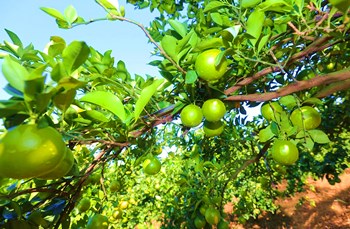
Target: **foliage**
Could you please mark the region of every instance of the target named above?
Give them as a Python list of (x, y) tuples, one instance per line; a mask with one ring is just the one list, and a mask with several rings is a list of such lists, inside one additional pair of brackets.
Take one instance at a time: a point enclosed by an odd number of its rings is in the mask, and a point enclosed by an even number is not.
[[(125, 16), (126, 12), (116, 1), (98, 0), (98, 4), (106, 10), (107, 15), (104, 19), (88, 20), (81, 17), (73, 6), (68, 6), (63, 13), (51, 8), (40, 8), (55, 19), (59, 28), (68, 29), (102, 20), (116, 23), (123, 21), (138, 26), (155, 46), (155, 53), (160, 59), (149, 63), (159, 69), (162, 77), (130, 75), (124, 62), (113, 58), (110, 50), (102, 54), (82, 41), (74, 41), (69, 44), (61, 37), (52, 36), (44, 51), (37, 50), (31, 44), (26, 46), (14, 32), (6, 30), (10, 40), (0, 44), (3, 74), (8, 82), (5, 89), (11, 96), (10, 100), (0, 100), (0, 117), (3, 121), (3, 137), (15, 126), (28, 123), (56, 128), (74, 155), (75, 160), (71, 173), (60, 179), (45, 180), (37, 178), (21, 180), (0, 177), (0, 226), (6, 228), (40, 227), (45, 228), (84, 228), (98, 217), (108, 222), (110, 228), (149, 228), (158, 222), (165, 228), (194, 228), (210, 209), (218, 214), (206, 224), (225, 224), (225, 220), (234, 219), (242, 223), (267, 211), (273, 212), (278, 208), (274, 203), (274, 199), (301, 191), (306, 177), (325, 178), (332, 184), (339, 182), (339, 174), (349, 166), (350, 103), (349, 99), (350, 75), (349, 10), (339, 9), (322, 0), (281, 0), (201, 1), (197, 0), (169, 1), (129, 0), (138, 9), (158, 10), (159, 14), (147, 28)], [(206, 134), (202, 127), (211, 129), (209, 124), (191, 128), (182, 125), (179, 116), (182, 108), (190, 104), (201, 106), (210, 98), (224, 102), (226, 111), (220, 123), (220, 133), (214, 135)], [(217, 67), (223, 61), (228, 67), (222, 77), (215, 81), (205, 81), (198, 76), (195, 65), (197, 56), (209, 49), (221, 50), (215, 59)], [(291, 165), (282, 165), (273, 159), (270, 146), (279, 141), (288, 141), (299, 150), (299, 159)], [(301, 128), (292, 122), (290, 115), (306, 106), (311, 107), (320, 114), (322, 122), (319, 127)], [(269, 118), (259, 116), (248, 122), (246, 107), (256, 107), (267, 101), (280, 105)], [(153, 159), (161, 162), (161, 170), (153, 175), (146, 174), (143, 168), (144, 162)], [(233, 203), (232, 218), (222, 208), (229, 202)], [(287, 180), (288, 185), (285, 191), (276, 189), (276, 184)], [(81, 207), (78, 203), (90, 200), (89, 206)]]

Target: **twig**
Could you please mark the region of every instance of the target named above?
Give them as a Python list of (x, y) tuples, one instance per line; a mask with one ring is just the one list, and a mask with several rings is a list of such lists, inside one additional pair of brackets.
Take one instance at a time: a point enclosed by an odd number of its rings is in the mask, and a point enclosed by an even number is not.
[(61, 221), (62, 223), (65, 219), (74, 208), (76, 202), (79, 197), (82, 187), (84, 183), (93, 171), (94, 169), (99, 163), (104, 155), (110, 152), (114, 148), (110, 148), (106, 150), (102, 150), (98, 155), (96, 155), (95, 159), (86, 170), (84, 175), (75, 186), (75, 193), (73, 194), (72, 195), (63, 211), (60, 215), (58, 220), (54, 228), (57, 229), (59, 228)]
[[(295, 54), (289, 59), (287, 63), (281, 65), (284, 66), (288, 66), (301, 59), (306, 57), (315, 52), (323, 50), (328, 47), (329, 47), (335, 44), (334, 43), (330, 44), (324, 44), (327, 42), (333, 38), (334, 37), (328, 36), (327, 36), (319, 38), (312, 43), (304, 50), (300, 52)], [(241, 81), (239, 82), (235, 85), (225, 90), (224, 93), (227, 95), (231, 94), (242, 88), (242, 87), (247, 85), (253, 82), (266, 75), (275, 72), (277, 72), (281, 69), (278, 67), (267, 67), (258, 72), (252, 76), (250, 77), (245, 78)]]
[[(125, 21), (129, 23), (133, 24), (139, 27), (144, 33), (147, 36), (151, 43), (153, 43), (163, 56), (170, 61), (172, 65), (174, 65), (184, 76), (186, 73), (186, 71), (177, 64), (164, 50), (152, 37), (148, 32), (146, 28), (141, 24), (133, 20), (123, 17), (122, 16), (110, 15), (112, 19), (120, 20), (121, 21)], [(87, 25), (97, 21), (108, 20), (110, 20), (107, 18), (101, 18), (97, 19), (94, 19), (87, 22), (83, 22), (72, 25), (71, 28), (81, 25)]]
[[(226, 182), (223, 187), (221, 191), (221, 196), (223, 197), (227, 186), (232, 180), (236, 179), (240, 172), (241, 172), (249, 166), (250, 164), (258, 162), (260, 159), (267, 151), (270, 146), (271, 142), (266, 142), (264, 146), (255, 157), (244, 162), (242, 166), (236, 170)], [(222, 205), (222, 200), (221, 202), (221, 207)], [(223, 201), (223, 198), (222, 199)]]

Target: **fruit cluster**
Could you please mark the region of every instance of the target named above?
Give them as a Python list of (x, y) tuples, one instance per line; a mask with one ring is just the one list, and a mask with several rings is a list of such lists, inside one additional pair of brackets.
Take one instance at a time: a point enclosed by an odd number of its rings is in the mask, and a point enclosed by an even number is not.
[(201, 109), (199, 106), (192, 104), (185, 106), (182, 110), (180, 114), (180, 118), (184, 126), (189, 127), (195, 127), (199, 125), (202, 121), (204, 116), (205, 120), (203, 126), (203, 130), (206, 136), (211, 137), (218, 136), (223, 132), (224, 128), (224, 122), (221, 120), (226, 113), (226, 109), (225, 105), (221, 100), (217, 99), (209, 99), (204, 102)]
[[(299, 131), (305, 131), (312, 130), (318, 127), (321, 123), (321, 117), (318, 111), (314, 108), (310, 106), (302, 106), (298, 107), (291, 112), (289, 119), (293, 126)], [(271, 149), (271, 155), (274, 160), (278, 163), (284, 165), (291, 165), (295, 163), (299, 157), (299, 151), (295, 143), (289, 140), (283, 139), (276, 139), (273, 144), (273, 146)], [(270, 122), (272, 121), (278, 123), (282, 122), (282, 118), (284, 110), (282, 106), (276, 101), (264, 104), (261, 108), (261, 114), (266, 120)]]

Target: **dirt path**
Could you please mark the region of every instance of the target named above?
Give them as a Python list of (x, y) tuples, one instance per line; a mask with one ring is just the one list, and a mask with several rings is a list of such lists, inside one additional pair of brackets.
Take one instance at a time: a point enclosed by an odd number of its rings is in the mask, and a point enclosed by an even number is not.
[[(310, 179), (308, 183), (307, 191), (303, 193), (299, 193), (292, 197), (279, 200), (276, 202), (282, 207), (276, 215), (268, 214), (256, 220), (252, 220), (245, 225), (232, 225), (232, 228), (245, 228), (292, 229), (319, 229), (350, 229), (350, 169), (347, 169), (344, 174), (340, 176), (342, 182), (335, 185), (330, 185), (325, 179), (316, 181)], [(306, 201), (301, 205), (297, 204), (302, 197)]]

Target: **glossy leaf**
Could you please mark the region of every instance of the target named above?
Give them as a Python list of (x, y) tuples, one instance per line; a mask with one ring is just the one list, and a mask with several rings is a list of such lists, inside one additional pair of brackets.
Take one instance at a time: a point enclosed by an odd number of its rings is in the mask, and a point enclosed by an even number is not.
[(196, 81), (198, 77), (196, 71), (192, 70), (188, 71), (187, 72), (185, 78), (185, 83), (188, 84), (194, 84)]
[(308, 132), (313, 140), (315, 142), (321, 144), (325, 144), (330, 142), (329, 138), (328, 137), (323, 131), (315, 129), (316, 130), (309, 130)]
[(289, 109), (292, 109), (293, 108), (297, 105), (297, 101), (295, 97), (292, 95), (286, 95), (288, 96), (280, 97), (282, 98), (278, 101), (283, 105), (285, 106)]
[(250, 39), (250, 40), (254, 46), (261, 34), (263, 26), (265, 15), (265, 14), (263, 11), (259, 10), (255, 10), (249, 15), (247, 23), (247, 33), (255, 38), (256, 39)]
[(200, 41), (196, 46), (195, 49), (195, 51), (202, 51), (211, 48), (215, 48), (222, 47), (224, 45), (223, 40), (222, 38), (211, 38), (209, 39)]
[(95, 0), (95, 1), (106, 9), (113, 10), (117, 10), (118, 8), (118, 6), (117, 1), (113, 0)]
[(7, 29), (5, 29), (6, 32), (11, 39), (12, 42), (16, 45), (20, 47), (23, 47), (23, 45), (19, 37), (13, 32)]
[(221, 26), (222, 24), (223, 26), (223, 20), (220, 14), (221, 13), (218, 13), (214, 12), (216, 13), (211, 13), (210, 15), (213, 21), (217, 24)]
[(70, 5), (65, 9), (64, 14), (66, 19), (69, 24), (71, 24), (77, 20), (78, 16), (76, 9), (71, 5)]
[(6, 56), (2, 65), (2, 72), (6, 79), (12, 87), (22, 92), (24, 92), (24, 80), (28, 77), (29, 73), (26, 68), (17, 62), (13, 60), (10, 56)]
[(251, 8), (255, 6), (262, 1), (260, 0), (241, 0), (241, 7), (244, 8)]
[(44, 12), (57, 19), (62, 21), (66, 21), (65, 17), (62, 14), (62, 13), (57, 10), (53, 8), (41, 7), (40, 9), (44, 11)]
[(218, 8), (225, 6), (226, 4), (220, 1), (211, 1), (205, 6), (204, 11), (205, 12), (207, 12), (212, 10)]
[(90, 50), (86, 43), (78, 41), (74, 41), (66, 47), (63, 51), (62, 55), (63, 59), (63, 64), (67, 73), (69, 74), (71, 73), (84, 63), (88, 57), (90, 52)]
[(176, 20), (171, 20), (173, 19), (169, 20), (168, 21), (168, 22), (173, 29), (182, 37), (186, 36), (187, 32), (187, 30), (186, 26), (182, 23)]
[(266, 142), (273, 138), (275, 135), (272, 130), (272, 126), (270, 125), (265, 128), (259, 131), (259, 138), (260, 142)]
[(176, 51), (177, 41), (178, 43), (177, 39), (172, 36), (166, 35), (162, 38), (161, 45), (164, 50), (173, 60), (177, 61), (177, 53)]
[(120, 120), (124, 122), (126, 119), (126, 114), (123, 103), (121, 101), (118, 97), (110, 92), (104, 91), (95, 91), (85, 94), (79, 101), (91, 103), (99, 106), (111, 112), (117, 116)]
[(54, 96), (53, 101), (54, 105), (58, 108), (63, 111), (66, 111), (73, 101), (75, 97), (76, 93), (76, 90), (72, 89), (65, 91)]
[(152, 96), (157, 91), (158, 87), (165, 81), (163, 79), (159, 79), (157, 80), (156, 80), (150, 85), (146, 87), (142, 90), (140, 95), (136, 103), (135, 108), (134, 115), (135, 121), (138, 120), (139, 117), (143, 110), (150, 100)]
[(227, 28), (221, 32), (223, 39), (227, 40), (228, 41), (233, 41), (233, 39), (237, 37), (240, 31), (241, 27), (241, 25), (237, 25)]

